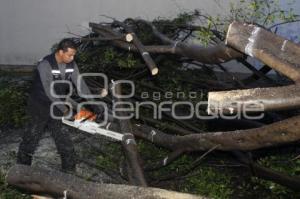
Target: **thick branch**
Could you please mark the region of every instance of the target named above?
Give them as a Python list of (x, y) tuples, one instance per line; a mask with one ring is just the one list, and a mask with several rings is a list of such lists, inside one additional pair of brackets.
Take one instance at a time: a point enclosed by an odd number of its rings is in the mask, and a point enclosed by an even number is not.
[(179, 150), (175, 151), (171, 153), (162, 160), (161, 160), (158, 162), (152, 163), (152, 164), (145, 167), (145, 170), (149, 171), (154, 170), (156, 170), (160, 168), (164, 167), (168, 165), (177, 159), (182, 155), (184, 154), (182, 150)]
[(271, 80), (269, 80), (265, 79), (270, 82), (271, 82), (275, 85), (279, 85), (279, 83), (276, 83), (275, 80), (273, 80), (267, 77), (266, 74), (272, 70), (271, 68), (266, 65), (265, 65), (256, 72), (249, 77), (243, 80), (243, 82), (247, 84), (259, 79), (260, 77), (259, 73), (266, 77), (267, 78)]
[(187, 57), (203, 63), (210, 64), (214, 64), (227, 62), (231, 60), (244, 57), (244, 55), (233, 49), (224, 45), (225, 44), (220, 44), (210, 47), (206, 47), (206, 48), (199, 45), (193, 44), (189, 44), (182, 42), (180, 42), (175, 49), (175, 53), (179, 55)]
[[(211, 64), (218, 63), (223, 63), (234, 59), (243, 57), (243, 54), (233, 49), (222, 44), (211, 47), (206, 48), (199, 45), (193, 44), (189, 44), (182, 42), (174, 42), (174, 44), (170, 45), (145, 46), (145, 50), (150, 53), (162, 53), (175, 54), (193, 59), (203, 63)], [(111, 29), (106, 26), (100, 25), (101, 24), (90, 23), (90, 27), (91, 27), (93, 31), (99, 34), (103, 37), (108, 37), (110, 38), (114, 36), (120, 36), (120, 33), (117, 33)], [(126, 43), (125, 41), (120, 40), (111, 41), (113, 45), (120, 48), (131, 51), (138, 52), (138, 49), (134, 45)]]
[(141, 19), (138, 19), (136, 20), (135, 21), (144, 23), (148, 25), (150, 27), (151, 27), (153, 34), (160, 39), (163, 43), (168, 44), (173, 44), (176, 42), (166, 36), (160, 32), (158, 30), (151, 22)]
[(298, 176), (292, 176), (264, 167), (252, 161), (249, 157), (238, 151), (234, 151), (233, 153), (243, 164), (247, 165), (249, 169), (252, 173), (252, 175), (262, 179), (268, 180), (287, 187), (296, 191), (298, 191), (300, 186), (300, 177)]
[[(139, 154), (137, 150), (136, 142), (133, 134), (132, 133), (132, 127), (130, 121), (127, 119), (119, 119), (119, 122), (121, 131), (124, 135), (124, 137), (122, 143), (125, 154), (127, 159), (129, 171), (128, 173), (129, 175), (128, 177), (132, 184), (142, 186), (147, 186), (147, 185), (142, 168), (139, 161), (140, 159)], [(121, 85), (122, 84), (114, 83), (112, 88), (117, 95), (122, 95), (122, 90)], [(118, 116), (123, 118), (128, 115), (124, 112), (118, 112)], [(121, 99), (116, 97), (115, 99), (117, 102), (121, 102)], [(122, 107), (117, 107), (124, 109), (123, 105), (120, 106)]]
[(175, 136), (166, 134), (156, 129), (141, 125), (135, 125), (133, 131), (135, 135), (161, 146), (175, 151), (181, 149), (185, 151), (206, 151), (218, 145), (217, 150), (227, 151), (236, 150), (240, 150), (244, 151), (253, 150), (285, 144), (300, 140), (300, 116), (296, 116), (291, 118), (278, 122), (258, 128), (243, 130), (238, 130), (225, 132), (205, 133), (194, 134), (183, 136)]
[(118, 198), (127, 199), (131, 199), (133, 198), (140, 199), (204, 199), (204, 197), (170, 191), (154, 188), (146, 188), (133, 186), (123, 185), (103, 184), (91, 183), (74, 176), (56, 171), (39, 168), (35, 168), (23, 165), (16, 165), (9, 170), (7, 177), (8, 184), (38, 195), (48, 195), (59, 198), (65, 197), (63, 193), (66, 191), (67, 199), (94, 199), (98, 198), (105, 199), (114, 199)]

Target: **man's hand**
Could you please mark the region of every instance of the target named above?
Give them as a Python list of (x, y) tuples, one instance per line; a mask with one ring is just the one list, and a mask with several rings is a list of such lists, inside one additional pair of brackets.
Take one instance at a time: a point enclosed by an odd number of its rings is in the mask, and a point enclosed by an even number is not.
[(63, 116), (67, 116), (69, 113), (70, 109), (67, 107), (66, 107), (63, 113)]
[(63, 113), (63, 117), (66, 119), (73, 119), (74, 114), (73, 116), (73, 110), (68, 107), (66, 107)]

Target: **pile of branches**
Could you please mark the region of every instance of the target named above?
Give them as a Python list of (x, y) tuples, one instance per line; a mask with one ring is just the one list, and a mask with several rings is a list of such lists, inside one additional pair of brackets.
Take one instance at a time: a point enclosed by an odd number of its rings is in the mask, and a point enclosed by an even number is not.
[[(203, 158), (213, 151), (223, 151), (231, 153), (252, 175), (262, 179), (266, 179), (295, 190), (300, 187), (300, 178), (266, 168), (256, 163), (252, 153), (262, 149), (267, 149), (298, 142), (300, 138), (300, 117), (295, 109), (299, 108), (299, 92), (298, 83), (300, 79), (300, 70), (298, 66), (300, 47), (293, 43), (275, 35), (268, 30), (258, 26), (234, 22), (230, 26), (227, 33), (214, 29), (176, 21), (166, 21), (162, 20), (150, 22), (142, 19), (128, 19), (121, 21), (115, 19), (110, 23), (89, 23), (92, 33), (76, 40), (81, 43), (78, 62), (82, 71), (104, 73), (113, 84), (115, 93), (122, 94), (130, 94), (130, 89), (117, 84), (118, 80), (131, 80), (135, 86), (135, 93), (128, 101), (136, 103), (141, 103), (151, 100), (158, 104), (167, 100), (173, 102), (185, 100), (193, 104), (203, 100), (208, 101), (208, 106), (199, 106), (197, 111), (204, 115), (216, 111), (229, 115), (242, 112), (236, 104), (243, 104), (258, 102), (264, 106), (264, 110), (258, 110), (256, 106), (247, 111), (254, 113), (265, 112), (265, 117), (258, 120), (249, 120), (245, 118), (226, 120), (215, 118), (208, 120), (204, 120), (194, 117), (187, 119), (179, 119), (174, 117), (174, 111), (178, 115), (183, 116), (189, 114), (185, 106), (172, 111), (172, 104), (165, 104), (160, 120), (154, 119), (155, 107), (148, 104), (142, 107), (140, 117), (123, 120), (118, 120), (111, 117), (111, 124), (108, 128), (125, 134), (122, 144), (126, 159), (125, 173), (130, 184), (145, 187), (150, 184), (144, 171), (155, 170), (165, 167), (183, 155), (192, 152), (203, 152)], [(171, 153), (159, 161), (148, 165), (143, 162), (135, 143), (141, 139), (168, 150)], [(235, 60), (254, 74), (241, 78), (228, 71), (224, 63)], [(39, 193), (54, 193), (53, 189), (49, 192), (44, 186), (33, 186), (29, 182), (23, 183), (17, 182), (21, 175), (16, 178), (11, 177), (11, 184)], [(211, 34), (209, 43), (205, 46), (192, 42), (199, 31), (207, 31)], [(106, 102), (112, 110), (113, 103), (125, 101), (112, 95), (108, 95), (100, 100)], [(105, 87), (102, 83), (89, 79), (87, 81), (91, 89), (96, 92)], [(284, 81), (279, 83), (267, 75), (272, 69), (281, 74)], [(248, 62), (249, 55), (261, 61), (266, 64), (258, 69)], [(181, 92), (184, 99), (179, 99), (175, 94), (169, 98), (164, 95), (169, 91), (173, 93)], [(225, 78), (219, 79), (215, 69), (221, 70)], [(128, 116), (129, 112), (122, 112), (123, 116)], [(192, 170), (196, 167), (192, 164), (188, 170)], [(196, 94), (196, 98), (189, 96), (190, 93)], [(153, 99), (158, 93), (161, 97)], [(15, 175), (17, 169), (9, 175)]]

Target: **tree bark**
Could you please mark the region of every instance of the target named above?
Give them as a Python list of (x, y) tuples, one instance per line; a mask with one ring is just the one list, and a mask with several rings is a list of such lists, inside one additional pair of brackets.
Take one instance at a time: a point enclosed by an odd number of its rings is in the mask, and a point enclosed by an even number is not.
[(300, 107), (300, 86), (296, 85), (292, 85), (288, 86), (268, 88), (260, 88), (239, 90), (225, 91), (213, 92), (209, 92), (208, 97), (208, 113), (215, 113), (234, 114), (244, 112), (261, 112), (268, 111), (289, 110), (294, 109)]
[(230, 26), (227, 33), (226, 44), (227, 45), (244, 53), (248, 55), (256, 58), (260, 60), (270, 67), (286, 76), (292, 80), (296, 82), (300, 82), (300, 55), (300, 46), (286, 39), (276, 35), (260, 27), (249, 24), (242, 23), (238, 22), (233, 22)]
[(206, 151), (217, 146), (216, 150), (227, 151), (238, 150), (247, 151), (282, 145), (300, 140), (300, 116), (297, 116), (258, 128), (243, 130), (238, 130), (225, 132), (203, 133), (198, 133), (182, 136), (177, 136), (166, 134), (154, 128), (141, 125), (135, 125), (133, 133), (137, 136), (161, 146), (175, 151), (181, 149), (185, 151)]
[[(228, 47), (223, 44), (221, 44), (214, 46), (205, 48), (205, 47), (195, 44), (188, 44), (184, 42), (177, 41), (173, 41), (173, 44), (150, 46), (145, 46), (145, 51), (152, 53), (171, 54), (175, 54), (197, 60), (202, 63), (212, 64), (219, 63), (223, 63), (235, 59), (239, 58), (243, 58), (244, 56), (243, 54), (237, 51), (232, 48)], [(113, 31), (110, 27), (93, 23), (89, 23), (90, 26), (94, 32), (105, 38), (106, 37), (121, 36), (121, 34)], [(130, 44), (123, 40), (115, 40), (111, 41), (114, 46), (130, 51), (138, 52), (138, 48), (134, 45)]]
[[(118, 120), (120, 127), (120, 129), (124, 136), (122, 143), (125, 155), (127, 160), (128, 176), (129, 180), (133, 185), (146, 186), (147, 186), (146, 180), (145, 179), (143, 170), (140, 164), (141, 159), (138, 152), (134, 135), (132, 133), (132, 126), (129, 120), (127, 119), (120, 119)], [(119, 96), (123, 95), (122, 94), (122, 90), (121, 85), (120, 83), (113, 83), (112, 86), (112, 90), (113, 88), (115, 94)], [(117, 116), (120, 117), (124, 117), (129, 115), (127, 113), (122, 111), (118, 112), (116, 111)], [(119, 98), (115, 96), (115, 101), (120, 102), (122, 102), (121, 98)], [(118, 105), (118, 109), (124, 109), (124, 107), (121, 103), (119, 107)]]
[(135, 33), (130, 33), (126, 35), (126, 38), (127, 42), (132, 42), (138, 50), (140, 53), (146, 64), (152, 75), (157, 75), (158, 73), (158, 69), (150, 54), (146, 51), (145, 47), (136, 35)]
[(264, 167), (252, 161), (252, 159), (242, 153), (238, 151), (233, 151), (233, 153), (239, 160), (241, 162), (246, 165), (252, 174), (252, 175), (262, 179), (271, 181), (294, 190), (299, 192), (300, 182), (300, 177), (298, 176), (291, 176), (287, 174), (280, 172), (267, 168)]
[(181, 193), (155, 188), (148, 188), (124, 185), (102, 184), (89, 182), (69, 174), (62, 173), (58, 171), (32, 167), (23, 165), (15, 165), (8, 172), (6, 180), (8, 184), (37, 195), (49, 195), (53, 197), (64, 197), (64, 192), (68, 199), (114, 199), (119, 198), (126, 199), (130, 199), (134, 198), (139, 199), (204, 199), (205, 197)]

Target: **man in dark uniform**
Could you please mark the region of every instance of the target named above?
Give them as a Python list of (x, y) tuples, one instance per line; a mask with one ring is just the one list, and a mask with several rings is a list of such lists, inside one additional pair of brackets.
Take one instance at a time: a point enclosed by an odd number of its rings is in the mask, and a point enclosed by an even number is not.
[[(41, 61), (38, 64), (28, 102), (27, 111), (31, 118), (31, 120), (25, 130), (22, 141), (19, 147), (17, 158), (17, 163), (22, 164), (31, 165), (33, 155), (35, 150), (42, 135), (47, 127), (55, 141), (55, 143), (59, 154), (60, 154), (62, 165), (62, 171), (75, 172), (76, 160), (74, 147), (68, 132), (68, 127), (62, 124), (62, 121), (58, 119), (54, 119), (53, 116), (62, 115), (71, 109), (62, 103), (66, 99), (52, 95), (54, 94), (61, 95), (68, 95), (71, 84), (76, 91), (79, 71), (74, 59), (76, 52), (76, 44), (70, 39), (64, 39), (59, 43), (55, 52), (47, 56)], [(80, 90), (85, 93), (91, 93), (84, 81), (82, 81)], [(52, 84), (56, 81), (62, 81), (63, 79), (71, 83), (69, 85), (65, 83), (59, 84)], [(53, 103), (57, 104), (52, 107)]]

